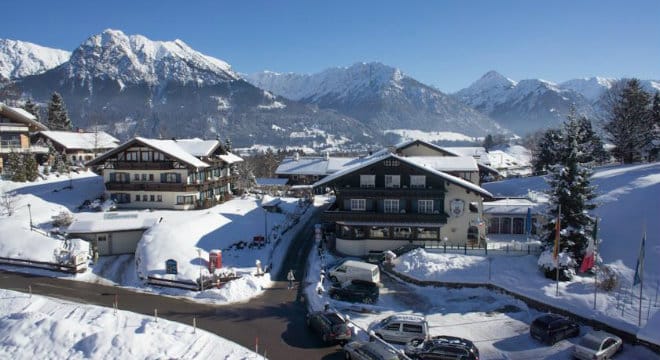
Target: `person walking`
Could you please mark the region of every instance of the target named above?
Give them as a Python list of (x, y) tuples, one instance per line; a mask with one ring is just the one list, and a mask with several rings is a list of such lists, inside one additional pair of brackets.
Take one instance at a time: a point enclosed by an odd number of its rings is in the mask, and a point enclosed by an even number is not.
[(292, 289), (293, 287), (293, 282), (295, 279), (294, 273), (292, 269), (290, 269), (287, 275), (287, 279), (289, 283), (288, 284), (288, 289)]

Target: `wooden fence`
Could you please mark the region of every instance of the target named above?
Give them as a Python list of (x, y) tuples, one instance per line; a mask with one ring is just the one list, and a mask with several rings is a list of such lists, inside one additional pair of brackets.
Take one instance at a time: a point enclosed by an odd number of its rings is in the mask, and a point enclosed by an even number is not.
[(77, 273), (84, 272), (87, 267), (87, 263), (72, 264), (47, 262), (31, 260), (27, 259), (23, 259), (0, 257), (0, 264), (25, 267), (29, 267), (61, 272), (70, 273)]

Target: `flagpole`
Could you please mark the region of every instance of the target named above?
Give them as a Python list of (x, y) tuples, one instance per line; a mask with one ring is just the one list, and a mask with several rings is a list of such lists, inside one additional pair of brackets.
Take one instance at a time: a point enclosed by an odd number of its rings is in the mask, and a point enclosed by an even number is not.
[(593, 234), (594, 248), (594, 310), (596, 309), (597, 297), (598, 275), (597, 255), (598, 253), (598, 243), (597, 236), (598, 218), (596, 218), (595, 223)]
[(561, 223), (560, 224), (561, 214), (561, 204), (559, 204), (558, 209), (558, 214), (556, 228), (555, 250), (554, 248), (556, 259), (556, 297), (558, 297), (559, 289), (559, 251)]
[(642, 311), (642, 303), (643, 285), (644, 275), (643, 277), (644, 267), (644, 251), (646, 236), (646, 231), (644, 228), (644, 233), (643, 237), (642, 244), (641, 243), (642, 248), (640, 252), (640, 269), (639, 278), (640, 282), (639, 297), (639, 306), (638, 323), (638, 327), (642, 328), (641, 327)]

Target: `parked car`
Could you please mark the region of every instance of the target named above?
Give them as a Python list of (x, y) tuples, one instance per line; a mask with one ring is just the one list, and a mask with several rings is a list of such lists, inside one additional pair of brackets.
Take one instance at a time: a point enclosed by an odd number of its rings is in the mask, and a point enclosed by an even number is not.
[(386, 345), (378, 341), (373, 341), (369, 342), (363, 341), (353, 341), (346, 344), (343, 348), (344, 354), (344, 358), (348, 360), (399, 360), (400, 358), (399, 354), (394, 350)]
[(308, 313), (306, 319), (307, 325), (320, 335), (323, 341), (327, 343), (332, 342), (338, 342), (342, 343), (351, 339), (352, 333), (350, 327), (348, 327), (346, 319), (340, 314), (334, 311), (319, 311), (317, 312)]
[(591, 331), (581, 338), (578, 344), (574, 345), (573, 352), (573, 357), (578, 359), (591, 360), (609, 359), (623, 349), (623, 342), (621, 338), (615, 335), (602, 331)]
[(549, 345), (552, 345), (561, 340), (577, 336), (580, 334), (580, 326), (576, 322), (555, 314), (547, 314), (539, 317), (532, 321), (530, 328), (530, 333), (531, 337)]
[(428, 340), (422, 340), (416, 339), (407, 343), (404, 351), (406, 355), (412, 359), (431, 360), (479, 360), (479, 351), (475, 345), (469, 340), (451, 336), (435, 336)]
[(356, 279), (368, 281), (376, 283), (380, 283), (380, 272), (377, 265), (354, 260), (345, 260), (331, 268), (328, 272), (328, 278), (333, 282), (337, 283), (337, 282), (341, 283)]
[(328, 291), (329, 296), (334, 299), (352, 302), (360, 302), (368, 304), (373, 304), (378, 300), (379, 294), (379, 289), (378, 284), (372, 282), (361, 280), (352, 280), (346, 283), (333, 285)]
[(407, 343), (415, 339), (427, 340), (429, 337), (428, 324), (425, 317), (417, 315), (401, 314), (396, 314), (388, 317), (375, 324), (372, 328), (375, 335), (386, 341), (390, 342)]

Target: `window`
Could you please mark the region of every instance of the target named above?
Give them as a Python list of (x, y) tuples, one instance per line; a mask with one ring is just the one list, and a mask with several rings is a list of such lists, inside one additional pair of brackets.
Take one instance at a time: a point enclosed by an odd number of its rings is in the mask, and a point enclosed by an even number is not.
[(433, 213), (433, 200), (418, 200), (418, 213), (429, 214)]
[(494, 234), (499, 234), (500, 232), (499, 225), (500, 227), (500, 219), (497, 217), (495, 217), (490, 219), (490, 224), (488, 230), (489, 233)]
[(385, 328), (385, 330), (395, 331), (399, 331), (400, 327), (400, 324), (398, 323), (394, 323), (392, 324), (388, 324)]
[(139, 181), (140, 179), (140, 175), (138, 174), (134, 174), (133, 176), (133, 180), (135, 181)]
[(150, 200), (148, 201), (154, 202), (155, 200), (155, 195), (150, 195)]
[(399, 165), (399, 161), (395, 159), (388, 159), (384, 161), (384, 166), (389, 167), (398, 167)]
[(501, 225), (501, 233), (504, 234), (511, 234), (511, 218), (502, 218)]
[(513, 218), (513, 234), (523, 234), (524, 232), (524, 223), (525, 219), (523, 218)]
[(157, 195), (157, 200), (158, 202), (162, 202), (162, 195)]
[(159, 152), (154, 152), (153, 155), (153, 160), (156, 161), (164, 161), (165, 159), (164, 154)]
[(177, 205), (188, 204), (193, 204), (194, 198), (192, 195), (187, 195), (189, 196), (177, 196)]
[(142, 197), (142, 201), (147, 202), (148, 200), (148, 195), (144, 194)]
[(420, 239), (439, 239), (438, 232), (438, 228), (417, 228), (417, 238)]
[(397, 199), (385, 199), (384, 202), (384, 212), (387, 213), (398, 213), (399, 211), (399, 200)]
[(152, 152), (147, 151), (143, 151), (142, 153), (141, 151), (141, 161), (148, 162), (146, 161), (151, 161), (152, 156)]
[(148, 177), (149, 181), (154, 181), (154, 174), (148, 174)]
[(423, 329), (421, 325), (409, 324), (404, 323), (403, 326), (403, 331), (406, 332), (420, 333), (420, 334), (424, 331), (421, 329)]
[(141, 174), (141, 180), (146, 182), (147, 180), (147, 174)]
[(366, 209), (366, 199), (352, 199), (350, 200), (351, 210), (354, 211), (365, 211)]
[(139, 193), (138, 195), (135, 195), (135, 201), (138, 202), (139, 202), (141, 198), (140, 197)]
[(426, 186), (425, 176), (423, 175), (411, 175), (410, 178), (410, 187), (413, 188), (425, 188)]
[(388, 188), (399, 188), (400, 186), (400, 176), (398, 175), (385, 175), (385, 187)]
[(165, 173), (163, 177), (162, 182), (169, 183), (178, 183), (180, 178), (179, 174), (177, 173)]
[(127, 161), (138, 161), (138, 152), (136, 151), (128, 151), (124, 154), (126, 154), (125, 159)]
[(369, 237), (372, 238), (389, 238), (389, 228), (387, 227), (374, 227), (376, 226), (372, 227), (371, 228), (369, 232)]
[(112, 199), (117, 203), (130, 203), (130, 194), (124, 193), (118, 193), (114, 194), (111, 194), (111, 199)]
[(130, 175), (131, 174), (118, 172), (119, 173), (111, 173), (110, 176), (110, 182), (123, 183), (130, 183)]
[(375, 187), (375, 175), (360, 175), (360, 187), (365, 188), (371, 188)]

